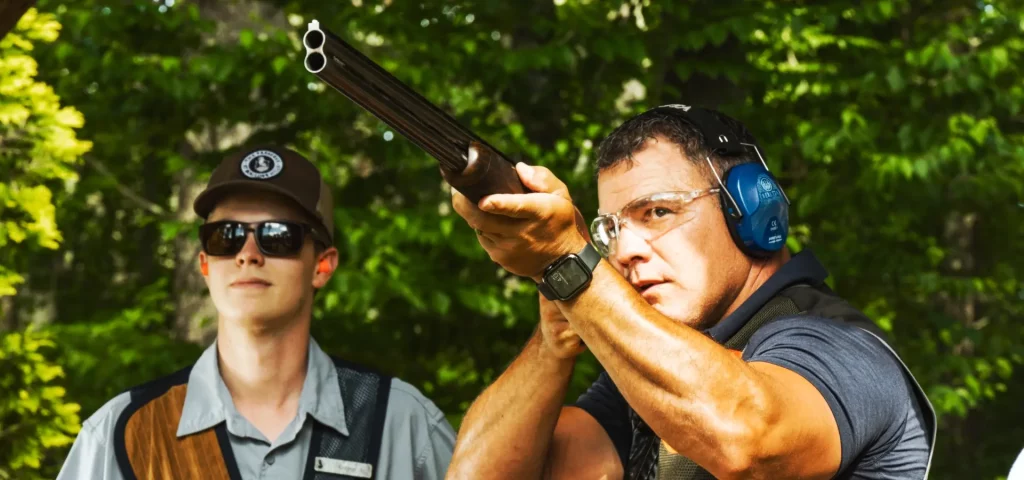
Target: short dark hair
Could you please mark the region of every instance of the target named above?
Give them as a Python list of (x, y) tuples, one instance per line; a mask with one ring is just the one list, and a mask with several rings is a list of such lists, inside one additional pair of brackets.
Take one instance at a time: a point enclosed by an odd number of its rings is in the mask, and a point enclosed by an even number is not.
[[(675, 113), (670, 109), (652, 109), (631, 118), (612, 131), (600, 144), (597, 151), (597, 165), (596, 174), (623, 163), (632, 164), (634, 154), (644, 149), (648, 140), (661, 137), (680, 147), (690, 161), (695, 163), (713, 184), (717, 183), (705, 160), (709, 155), (719, 175), (735, 165), (760, 161), (756, 153), (749, 147), (744, 155), (736, 156), (721, 156), (712, 154), (709, 147), (700, 130), (681, 112)], [(708, 110), (711, 115), (729, 129), (740, 142), (757, 145), (757, 141), (742, 123), (718, 111)]]

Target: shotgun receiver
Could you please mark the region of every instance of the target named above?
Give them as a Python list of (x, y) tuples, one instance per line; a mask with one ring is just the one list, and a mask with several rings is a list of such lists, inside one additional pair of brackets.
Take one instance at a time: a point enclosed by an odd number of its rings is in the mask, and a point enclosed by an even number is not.
[(513, 164), (505, 155), (456, 121), (437, 106), (431, 103), (353, 47), (321, 26), (317, 20), (312, 20), (302, 40), (306, 51), (304, 63), (307, 70), (403, 135), (439, 161), (441, 174), (446, 182), (476, 204), (485, 195), (501, 193), (524, 193), (526, 189), (520, 181)]

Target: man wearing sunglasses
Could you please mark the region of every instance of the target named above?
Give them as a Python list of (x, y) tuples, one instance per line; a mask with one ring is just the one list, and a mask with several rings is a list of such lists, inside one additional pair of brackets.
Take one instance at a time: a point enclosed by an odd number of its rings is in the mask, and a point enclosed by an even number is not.
[(437, 479), (444, 477), (455, 441), (455, 433), (440, 410), (409, 383), (328, 356), (310, 336), (314, 293), (326, 285), (337, 266), (331, 192), (314, 165), (291, 149), (270, 146), (243, 150), (225, 159), (213, 173), (207, 187), (195, 200), (194, 211), (207, 221), (199, 228), (201, 270), (218, 313), (217, 338), (193, 366), (123, 393), (106, 404), (86, 421), (58, 478), (62, 479), (200, 478), (205, 479), (312, 479), (316, 478)]
[[(740, 123), (715, 111), (670, 104), (640, 114), (617, 128), (599, 147), (597, 176), (600, 214), (591, 226), (589, 244), (565, 185), (544, 168), (516, 165), (520, 178), (531, 194), (491, 195), (474, 204), (455, 192), (453, 207), (478, 234), (478, 240), (491, 258), (512, 273), (534, 279), (541, 294), (539, 327), (518, 358), (472, 405), (463, 422), (448, 476), (461, 479), (602, 478), (607, 479), (808, 478), (925, 479), (934, 440), (935, 416), (923, 392), (874, 324), (824, 285), (827, 272), (808, 250), (792, 256), (785, 247), (789, 200), (769, 171), (756, 142)], [(606, 370), (573, 406), (562, 406), (576, 356), (588, 348)]]

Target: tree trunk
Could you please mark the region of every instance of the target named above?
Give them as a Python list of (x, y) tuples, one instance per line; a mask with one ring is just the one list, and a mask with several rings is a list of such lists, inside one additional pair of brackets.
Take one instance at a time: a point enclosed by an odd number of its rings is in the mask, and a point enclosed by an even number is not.
[(36, 0), (4, 0), (0, 2), (0, 40), (10, 31), (14, 28), (24, 13), (36, 3)]
[(16, 319), (15, 296), (8, 296), (0, 297), (0, 333), (12, 331), (16, 328)]
[[(197, 260), (200, 247), (192, 231), (181, 231), (173, 241), (175, 255), (172, 292), (175, 308), (173, 330), (174, 336), (179, 339), (204, 344), (209, 343), (215, 333), (216, 312), (206, 292), (205, 283), (199, 269)], [(195, 170), (191, 167), (182, 170), (174, 175), (174, 195), (176, 207), (174, 218), (177, 222), (190, 223), (196, 219), (191, 205), (202, 186), (197, 185)], [(183, 141), (180, 153), (184, 158), (196, 158), (196, 152), (187, 141)]]
[[(953, 211), (947, 217), (945, 227), (944, 242), (949, 253), (945, 261), (944, 268), (947, 276), (968, 278), (974, 275), (975, 265), (973, 246), (974, 228), (978, 220), (978, 213)], [(968, 329), (978, 328), (978, 322), (976, 312), (977, 295), (972, 292), (967, 292), (959, 296), (944, 291), (940, 296), (941, 300), (940, 304), (946, 314), (958, 320)], [(974, 350), (973, 342), (968, 339), (964, 339), (952, 349), (954, 354), (968, 356), (972, 355)]]
[[(943, 241), (948, 253), (943, 265), (943, 274), (948, 277), (970, 278), (975, 272), (975, 259), (973, 253), (974, 228), (978, 221), (978, 213), (953, 210), (946, 217), (944, 228)], [(980, 328), (976, 317), (976, 295), (970, 291), (960, 294), (943, 290), (939, 295), (938, 307), (946, 314), (962, 323), (968, 329)], [(945, 429), (950, 435), (951, 442), (959, 448), (965, 448), (980, 441), (978, 429), (979, 415), (970, 415), (964, 418), (949, 416), (946, 421)], [(975, 344), (968, 338), (964, 338), (952, 347), (952, 355), (970, 357), (975, 354)]]

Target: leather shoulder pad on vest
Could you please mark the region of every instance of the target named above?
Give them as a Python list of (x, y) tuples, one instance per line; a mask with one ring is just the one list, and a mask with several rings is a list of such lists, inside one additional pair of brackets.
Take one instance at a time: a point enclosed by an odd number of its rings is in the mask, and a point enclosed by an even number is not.
[(215, 430), (209, 430), (177, 439), (177, 429), (182, 413), (191, 366), (169, 375), (129, 389), (132, 400), (119, 417), (115, 426), (114, 441), (115, 457), (123, 477), (127, 480), (142, 478), (203, 478), (228, 480), (240, 477), (236, 471), (230, 472), (221, 451), (221, 438)]

